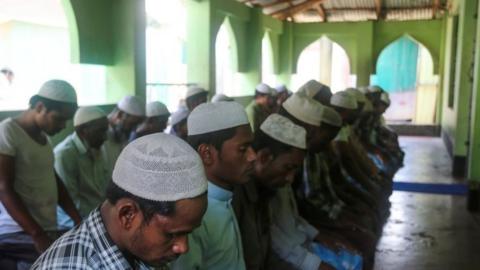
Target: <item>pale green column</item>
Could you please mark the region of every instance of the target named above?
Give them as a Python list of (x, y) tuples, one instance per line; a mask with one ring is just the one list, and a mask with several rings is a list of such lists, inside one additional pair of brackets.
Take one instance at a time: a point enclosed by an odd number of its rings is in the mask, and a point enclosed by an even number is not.
[(474, 43), (476, 32), (476, 26), (477, 22), (475, 17), (477, 8), (477, 0), (463, 0), (460, 4), (459, 30), (458, 34), (457, 49), (455, 87), (455, 96), (456, 124), (454, 143), (454, 156), (467, 156), (467, 146), (469, 127), (469, 112), (470, 114), (469, 106), (473, 84), (470, 78), (473, 55)]
[(472, 98), (471, 118), (470, 125), (471, 125), (470, 132), (469, 159), (468, 170), (468, 177), (471, 181), (480, 182), (480, 20), (477, 21), (475, 53), (474, 76)]

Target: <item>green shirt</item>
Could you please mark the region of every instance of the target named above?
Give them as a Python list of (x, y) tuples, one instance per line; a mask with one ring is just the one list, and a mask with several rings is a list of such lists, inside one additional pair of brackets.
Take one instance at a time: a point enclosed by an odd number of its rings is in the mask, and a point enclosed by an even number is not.
[(238, 225), (231, 203), (233, 193), (217, 186), (210, 181), (208, 184), (208, 206), (200, 227), (193, 231), (189, 236), (189, 249), (188, 253), (181, 255), (172, 265), (171, 269), (176, 270), (198, 269), (221, 270), (246, 270), (243, 254), (243, 250), (240, 232)]
[[(108, 170), (99, 150), (89, 149), (85, 145), (75, 132), (54, 148), (55, 158), (55, 168), (58, 174), (63, 181), (72, 199), (82, 218), (84, 218), (96, 207), (105, 200), (105, 190), (110, 178), (108, 174)], [(68, 219), (65, 213), (58, 212), (58, 223), (63, 226)]]
[(250, 104), (247, 106), (245, 110), (246, 110), (247, 116), (253, 131), (257, 130), (263, 122), (269, 116), (269, 112), (267, 111), (255, 102), (255, 100), (252, 100)]

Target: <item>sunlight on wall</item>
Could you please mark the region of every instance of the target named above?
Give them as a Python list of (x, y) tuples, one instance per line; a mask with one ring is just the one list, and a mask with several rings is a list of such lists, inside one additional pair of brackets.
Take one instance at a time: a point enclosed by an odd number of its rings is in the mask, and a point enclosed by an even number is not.
[(262, 78), (262, 82), (274, 87), (279, 84), (276, 77), (274, 73), (273, 60), (273, 53), (272, 48), (271, 41), (269, 37), (268, 32), (266, 32), (262, 40), (262, 73), (261, 71)]
[(229, 28), (228, 21), (226, 20), (221, 26), (217, 34), (215, 45), (215, 71), (216, 93), (222, 93), (226, 95), (231, 97), (240, 96), (243, 94), (240, 85), (239, 81), (240, 81), (238, 73), (234, 71), (233, 61), (232, 57), (233, 53), (233, 46), (231, 38), (231, 29)]
[[(0, 25), (0, 68), (8, 67), (13, 71), (15, 76), (12, 84), (0, 83), (0, 110), (22, 110), (28, 108), (28, 101), (31, 96), (37, 93), (41, 85), (46, 81), (52, 79), (62, 79), (68, 81), (76, 88), (79, 105), (103, 104), (106, 100), (106, 70), (104, 66), (96, 65), (72, 64), (70, 60), (70, 41), (65, 14), (61, 12), (51, 12), (52, 6), (57, 11), (63, 11), (60, 1), (50, 0), (41, 0), (50, 5), (41, 7), (35, 6), (35, 11), (38, 15), (38, 22), (32, 17), (28, 21), (24, 20), (29, 8), (36, 3), (23, 3), (9, 2), (10, 7), (0, 10), (0, 16), (3, 21)], [(47, 26), (44, 19), (48, 16), (56, 18), (50, 20)], [(8, 16), (2, 12), (9, 9)]]

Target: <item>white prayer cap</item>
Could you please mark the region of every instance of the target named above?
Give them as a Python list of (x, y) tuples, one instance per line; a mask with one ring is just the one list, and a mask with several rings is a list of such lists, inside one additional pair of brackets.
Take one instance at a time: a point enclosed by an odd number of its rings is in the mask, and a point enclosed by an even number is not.
[(207, 94), (208, 92), (203, 88), (196, 86), (193, 86), (189, 87), (186, 94), (186, 98), (188, 98), (195, 95), (202, 93), (203, 93)]
[(89, 122), (102, 118), (106, 117), (106, 115), (104, 111), (97, 107), (80, 107), (76, 112), (73, 119), (73, 123), (74, 127), (76, 127)]
[(294, 94), (288, 98), (281, 106), (290, 114), (297, 119), (308, 124), (315, 126), (320, 126), (322, 118), (324, 106), (318, 102), (313, 100), (310, 98), (298, 94)]
[(389, 94), (385, 92), (382, 92), (381, 97), (380, 95), (380, 100), (386, 104), (386, 105), (390, 105), (391, 101), (390, 102)]
[(187, 121), (188, 129), (188, 135), (195, 135), (204, 134), (243, 125), (248, 125), (249, 123), (245, 110), (238, 102), (218, 102), (216, 103), (204, 103), (195, 108), (190, 114)]
[(144, 106), (140, 100), (137, 97), (133, 96), (124, 96), (117, 104), (118, 109), (131, 115), (138, 116), (145, 116), (145, 110)]
[(306, 131), (304, 128), (297, 125), (287, 118), (278, 114), (272, 114), (261, 124), (260, 128), (264, 133), (276, 140), (288, 145), (298, 148), (302, 149), (306, 149)]
[(148, 117), (165, 116), (169, 116), (170, 114), (166, 105), (158, 101), (154, 101), (147, 104), (146, 109), (146, 116)]
[(315, 80), (310, 80), (300, 87), (298, 91), (297, 92), (298, 94), (302, 94), (308, 97), (312, 98), (326, 86)]
[(330, 100), (330, 104), (337, 107), (354, 110), (358, 108), (358, 105), (355, 97), (351, 94), (345, 91), (341, 91), (336, 93), (332, 96)]
[(383, 89), (380, 87), (376, 85), (371, 85), (373, 86), (369, 86), (368, 89), (369, 93), (372, 93), (383, 92)]
[(326, 106), (324, 106), (324, 112), (322, 118), (322, 123), (324, 123), (337, 127), (341, 127), (343, 123), (341, 116), (338, 112), (331, 108)]
[(68, 103), (77, 103), (77, 96), (75, 91), (72, 85), (64, 80), (49, 80), (42, 85), (37, 95), (51, 100)]
[(354, 88), (347, 88), (345, 91), (351, 94), (356, 98), (357, 102), (361, 103), (365, 103), (366, 101), (366, 96), (361, 92), (358, 89)]
[(261, 84), (258, 84), (255, 88), (256, 91), (263, 94), (267, 94), (271, 95), (273, 91), (277, 92), (274, 90), (272, 91), (271, 87), (264, 83), (259, 83)]
[(226, 101), (231, 102), (229, 101), (234, 101), (234, 99), (225, 95), (220, 93), (221, 94), (216, 94), (212, 97), (211, 102), (214, 103), (222, 101)]
[(183, 106), (179, 108), (171, 115), (170, 120), (170, 125), (173, 126), (179, 123), (187, 118), (190, 112), (189, 111), (186, 107)]
[(126, 191), (141, 198), (154, 201), (164, 201), (171, 202), (186, 199), (193, 198), (205, 193), (207, 189), (207, 181), (202, 161), (197, 153), (184, 141), (174, 136), (161, 133), (147, 135), (135, 140), (126, 146), (119, 156), (113, 171), (112, 179), (115, 184)]
[(278, 93), (288, 92), (288, 91), (287, 87), (283, 84), (281, 84), (277, 86), (273, 89)]

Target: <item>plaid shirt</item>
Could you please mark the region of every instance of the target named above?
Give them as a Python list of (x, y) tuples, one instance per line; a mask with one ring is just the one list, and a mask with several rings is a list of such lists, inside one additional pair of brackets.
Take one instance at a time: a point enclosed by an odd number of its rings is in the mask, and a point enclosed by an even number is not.
[(114, 269), (136, 269), (140, 270), (147, 269), (152, 269), (140, 262), (136, 260), (134, 267), (131, 266), (122, 253), (109, 236), (102, 220), (99, 208), (96, 208), (83, 223), (69, 231), (60, 238), (45, 252), (39, 257), (31, 269), (65, 269), (89, 269), (93, 270)]

